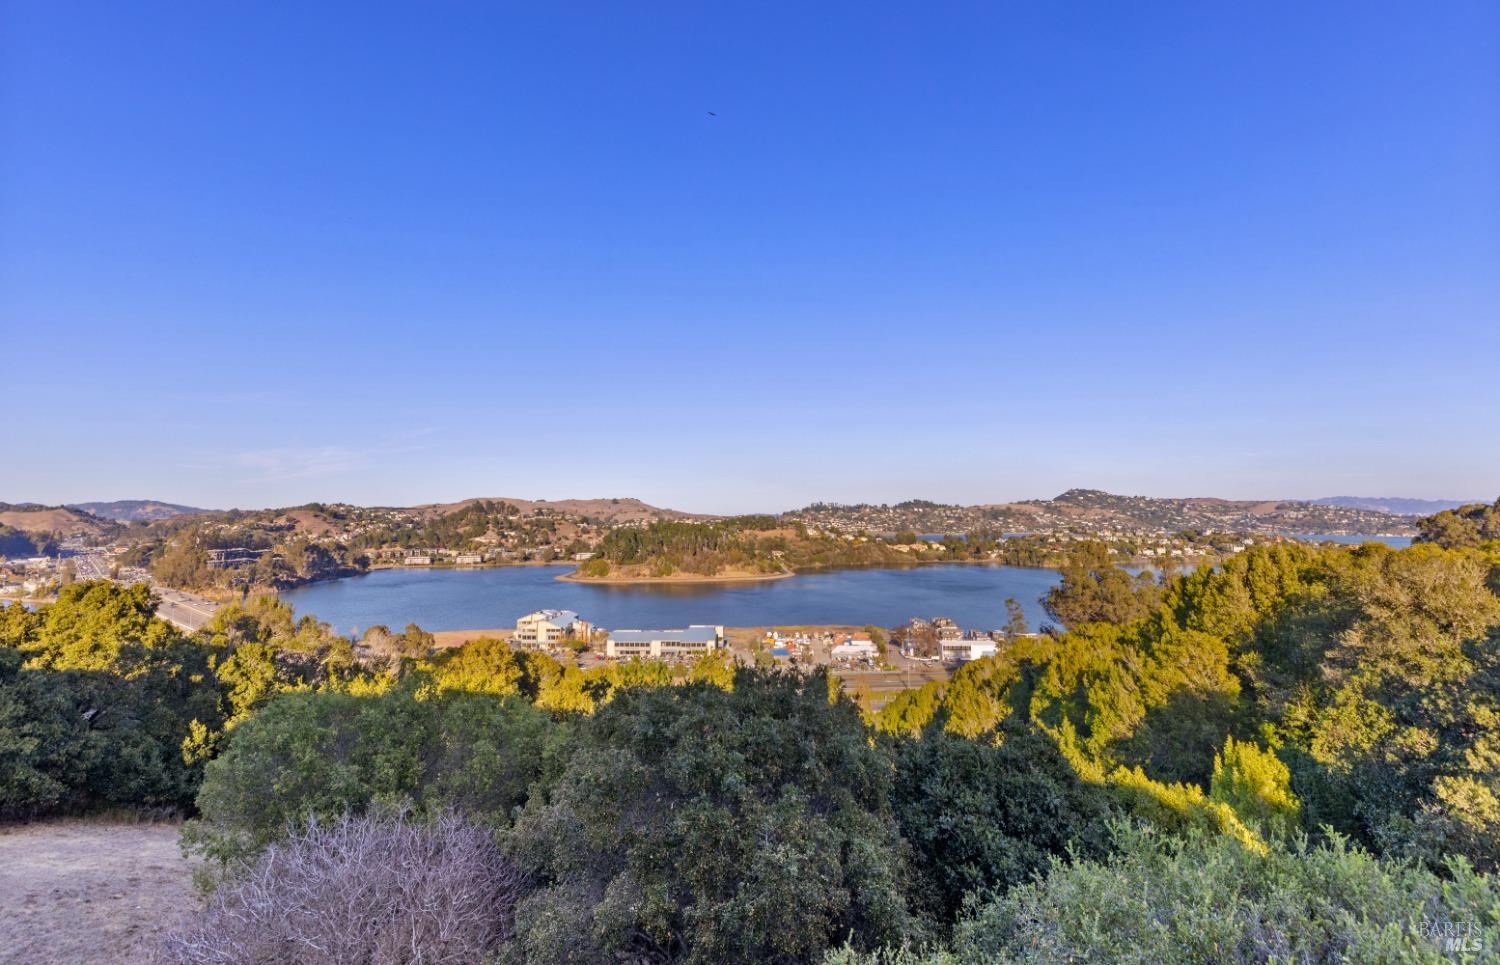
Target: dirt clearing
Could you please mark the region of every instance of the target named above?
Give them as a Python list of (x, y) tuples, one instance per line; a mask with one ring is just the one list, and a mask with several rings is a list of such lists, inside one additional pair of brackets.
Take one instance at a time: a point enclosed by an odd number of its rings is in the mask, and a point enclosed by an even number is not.
[(178, 823), (118, 823), (84, 820), (61, 820), (0, 827), (0, 962), (53, 963), (132, 963), (149, 961), (160, 935), (196, 909), (198, 900), (191, 884), (191, 867), (178, 850)]

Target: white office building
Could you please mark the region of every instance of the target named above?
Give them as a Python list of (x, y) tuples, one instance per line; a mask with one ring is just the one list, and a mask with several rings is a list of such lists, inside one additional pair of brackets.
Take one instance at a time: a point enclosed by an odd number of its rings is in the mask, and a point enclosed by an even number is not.
[(974, 638), (970, 639), (949, 639), (940, 641), (942, 661), (953, 663), (964, 663), (979, 659), (996, 655), (998, 649), (995, 641), (987, 638)]
[(606, 646), (606, 656), (613, 658), (646, 657), (655, 658), (696, 655), (719, 649), (724, 645), (725, 635), (724, 626), (704, 625), (693, 625), (683, 629), (655, 630), (615, 630), (609, 634)]

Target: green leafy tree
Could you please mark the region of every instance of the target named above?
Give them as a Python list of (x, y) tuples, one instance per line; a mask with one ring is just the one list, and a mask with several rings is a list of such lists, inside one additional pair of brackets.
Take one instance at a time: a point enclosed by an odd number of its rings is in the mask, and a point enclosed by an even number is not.
[(1067, 628), (1094, 622), (1124, 624), (1148, 616), (1160, 596), (1160, 589), (1148, 575), (1132, 576), (1113, 564), (1103, 543), (1083, 543), (1070, 553), (1061, 569), (1061, 583), (1049, 591), (1043, 602), (1049, 615)]
[(1446, 510), (1418, 521), (1419, 541), (1435, 544), (1448, 549), (1477, 547), (1500, 540), (1500, 498), (1492, 505), (1480, 503), (1466, 505), (1455, 510)]
[(107, 581), (76, 582), (60, 589), (56, 602), (39, 609), (38, 619), (16, 645), (29, 656), (29, 666), (58, 670), (107, 670), (117, 665), (122, 649), (135, 646), (149, 649), (170, 646), (181, 638), (173, 627), (155, 616), (156, 603), (147, 585), (124, 586)]
[(859, 944), (901, 940), (911, 925), (903, 894), (899, 843), (889, 809), (890, 772), (885, 756), (871, 745), (854, 706), (845, 699), (829, 699), (829, 684), (820, 676), (804, 679), (741, 670), (730, 690), (703, 682), (674, 687), (627, 687), (579, 725), (567, 767), (545, 797), (533, 797), (513, 831), (513, 850), (535, 877), (539, 889), (517, 907), (517, 947), (529, 961), (607, 961), (623, 957), (694, 962), (810, 961), (847, 935)]
[(409, 686), (366, 697), (332, 691), (282, 694), (232, 731), (223, 753), (208, 764), (196, 803), (201, 816), (187, 828), (186, 842), (206, 856), (225, 863), (246, 859), (310, 818), (331, 819), (346, 813), (362, 813), (373, 804), (412, 805), (428, 812), (452, 806), (497, 826), (504, 826), (553, 758), (556, 729), (547, 716), (522, 700), (471, 692), (421, 692)]
[(1028, 634), (1028, 626), (1024, 611), (1018, 601), (1012, 597), (1008, 597), (1004, 602), (1007, 618), (1003, 631), (1007, 637), (1011, 639)]
[(903, 835), (913, 847), (923, 883), (919, 888), (940, 921), (951, 921), (968, 893), (1009, 889), (1046, 869), (1052, 856), (1101, 854), (1106, 846), (1105, 825), (1110, 812), (1108, 794), (1100, 787), (1083, 781), (1049, 739), (1020, 721), (1012, 721), (989, 740), (968, 740), (934, 728), (919, 739), (893, 742), (896, 771), (892, 800)]

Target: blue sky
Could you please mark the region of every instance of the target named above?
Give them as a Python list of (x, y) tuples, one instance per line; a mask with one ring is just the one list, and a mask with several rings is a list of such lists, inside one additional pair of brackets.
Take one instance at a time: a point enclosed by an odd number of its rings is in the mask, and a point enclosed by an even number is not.
[(1500, 494), (1500, 7), (1492, 3), (1208, 4), (93, 4), (0, 0), (0, 447), (0, 501), (159, 498), (208, 506), (267, 506), (322, 500), (401, 504), (481, 496), (628, 496), (704, 511), (782, 509), (812, 501), (997, 500), (1049, 496), (1074, 485), (1153, 495), (1490, 497)]

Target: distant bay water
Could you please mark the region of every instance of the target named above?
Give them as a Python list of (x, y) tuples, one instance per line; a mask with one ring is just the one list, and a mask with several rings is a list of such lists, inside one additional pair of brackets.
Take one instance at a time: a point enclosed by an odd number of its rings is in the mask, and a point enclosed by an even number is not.
[(983, 564), (931, 564), (911, 567), (850, 569), (800, 574), (781, 580), (751, 583), (626, 586), (573, 583), (555, 579), (573, 566), (522, 566), (476, 569), (390, 569), (290, 590), (280, 594), (300, 615), (312, 614), (342, 633), (357, 633), (376, 623), (399, 628), (413, 622), (430, 631), (510, 627), (520, 615), (542, 608), (572, 609), (599, 626), (616, 629), (678, 627), (696, 623), (732, 626), (838, 624), (893, 626), (913, 617), (947, 616), (965, 628), (992, 629), (1005, 625), (1005, 598), (1019, 600), (1034, 631), (1047, 619), (1038, 599), (1060, 580), (1054, 570)]
[(1355, 545), (1367, 542), (1379, 542), (1398, 549), (1409, 547), (1413, 542), (1413, 537), (1407, 536), (1332, 535), (1326, 534), (1292, 534), (1295, 539), (1310, 542), (1331, 542), (1351, 545)]
[[(377, 623), (399, 628), (413, 622), (430, 631), (510, 627), (520, 615), (542, 608), (572, 609), (597, 625), (615, 629), (677, 627), (698, 623), (733, 626), (835, 624), (894, 626), (912, 617), (949, 617), (965, 628), (988, 630), (1005, 624), (1005, 598), (1018, 599), (1033, 630), (1048, 621), (1039, 599), (1060, 580), (1055, 570), (988, 564), (929, 564), (909, 567), (848, 569), (800, 574), (781, 580), (751, 583), (631, 585), (602, 585), (559, 581), (555, 577), (572, 571), (572, 565), (503, 567), (475, 569), (389, 569), (286, 591), (280, 595), (301, 615), (313, 615), (343, 633), (358, 633)], [(1347, 543), (1378, 541), (1399, 548), (1411, 545), (1411, 538), (1295, 534), (1299, 540)]]

